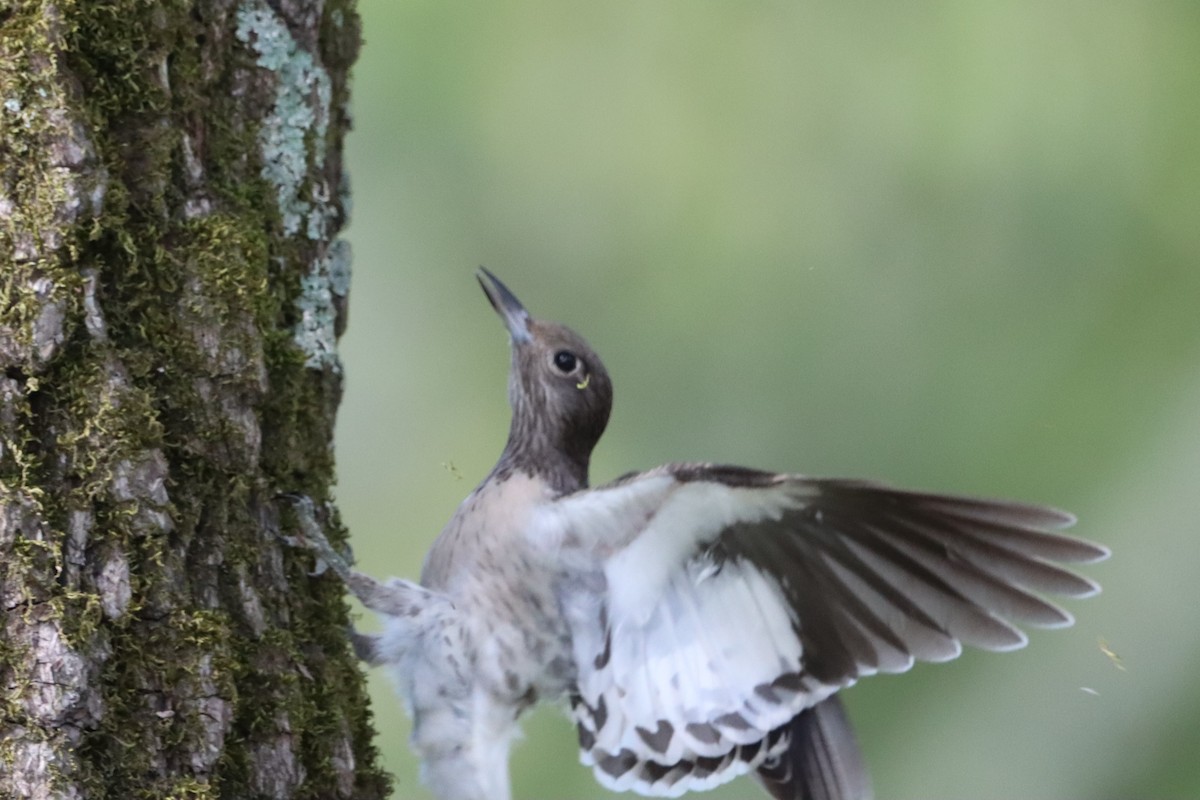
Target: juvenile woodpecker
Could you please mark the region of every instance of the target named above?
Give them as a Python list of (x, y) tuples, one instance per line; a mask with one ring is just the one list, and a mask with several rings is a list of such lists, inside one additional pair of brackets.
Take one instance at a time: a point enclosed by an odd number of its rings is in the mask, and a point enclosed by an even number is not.
[(301, 515), (306, 539), (362, 602), (384, 618), (382, 635), (353, 634), (356, 650), (366, 661), (391, 667), (413, 720), (412, 746), (422, 762), (423, 779), (440, 800), (503, 800), (510, 797), (507, 757), (520, 715), (539, 700), (569, 703), (584, 762), (606, 788), (666, 797), (708, 789), (749, 772), (777, 800), (859, 800), (872, 792), (856, 742), (835, 692), (870, 674), (907, 671), (915, 661), (945, 661), (958, 656), (964, 643), (999, 652), (1020, 647), (1028, 640), (1012, 621), (1047, 627), (1069, 626), (1073, 618), (1041, 594), (1087, 597), (1099, 586), (1056, 563), (1089, 563), (1107, 557), (1105, 547), (1053, 532), (1074, 523), (1071, 514), (1039, 506), (896, 489), (871, 481), (816, 478), (703, 463), (674, 463), (588, 489), (589, 458), (609, 419), (613, 385), (599, 357), (577, 333), (562, 325), (533, 318), (497, 277), (482, 268), (478, 279), (511, 337), (510, 401), (513, 415), (507, 443), (495, 467), (459, 508), (428, 553), (419, 584), (395, 578), (383, 584), (351, 568), (323, 537), (312, 516)]

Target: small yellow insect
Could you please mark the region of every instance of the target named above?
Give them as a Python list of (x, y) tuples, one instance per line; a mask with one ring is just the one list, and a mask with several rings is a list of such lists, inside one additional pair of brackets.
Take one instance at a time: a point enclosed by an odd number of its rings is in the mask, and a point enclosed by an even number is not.
[(1098, 638), (1099, 650), (1108, 657), (1115, 667), (1121, 671), (1128, 671), (1123, 664), (1120, 656), (1112, 649), (1104, 638)]
[(590, 379), (590, 373), (584, 376), (582, 381), (576, 384), (578, 390), (582, 390), (586, 389), (589, 383)]

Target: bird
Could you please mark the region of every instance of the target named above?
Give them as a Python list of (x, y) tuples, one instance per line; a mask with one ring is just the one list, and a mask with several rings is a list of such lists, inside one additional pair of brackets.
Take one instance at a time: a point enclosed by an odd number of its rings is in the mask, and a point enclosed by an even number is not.
[(303, 541), (383, 623), (381, 634), (350, 633), (356, 654), (369, 664), (389, 666), (413, 723), (411, 745), (421, 762), (422, 779), (438, 800), (505, 800), (511, 796), (507, 759), (523, 713), (538, 702), (558, 703), (568, 711), (578, 736), (581, 760), (607, 789), (670, 797), (711, 788), (749, 773), (774, 800), (862, 800), (872, 795), (871, 781), (838, 692), (867, 675), (907, 671), (916, 661), (941, 662), (958, 657), (964, 644), (999, 652), (1023, 647), (1028, 639), (1015, 623), (1057, 628), (1072, 624), (1073, 616), (1043, 596), (1088, 597), (1100, 586), (1061, 565), (1094, 563), (1110, 555), (1104, 546), (1058, 532), (1076, 521), (1069, 513), (1038, 505), (907, 490), (868, 480), (819, 478), (710, 463), (672, 463), (589, 488), (589, 459), (609, 420), (614, 388), (602, 360), (583, 338), (567, 326), (533, 317), (500, 280), (482, 266), (476, 276), (510, 336), (508, 393), (512, 414), (507, 442), (495, 466), (459, 507), (427, 553), (419, 582), (396, 578), (380, 581), (352, 568), (348, 558), (330, 544), (311, 512), (299, 515)]

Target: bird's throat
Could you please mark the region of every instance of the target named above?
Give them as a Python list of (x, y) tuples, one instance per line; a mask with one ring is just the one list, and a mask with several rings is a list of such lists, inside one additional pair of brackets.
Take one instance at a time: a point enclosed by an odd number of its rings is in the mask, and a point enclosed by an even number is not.
[(569, 442), (563, 442), (543, 431), (525, 429), (515, 418), (505, 448), (493, 472), (496, 478), (519, 471), (543, 480), (558, 494), (568, 494), (587, 487), (590, 456), (590, 449), (576, 446)]

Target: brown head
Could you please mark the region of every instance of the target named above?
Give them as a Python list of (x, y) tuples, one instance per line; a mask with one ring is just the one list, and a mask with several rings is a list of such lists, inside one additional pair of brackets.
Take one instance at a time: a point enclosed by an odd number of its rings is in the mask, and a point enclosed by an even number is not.
[(518, 469), (545, 479), (556, 489), (566, 493), (586, 486), (590, 454), (607, 425), (612, 405), (612, 384), (602, 362), (585, 340), (566, 326), (533, 318), (515, 296), (493, 275), (481, 266), (478, 277), (486, 295), (510, 333), (512, 356), (509, 380), (509, 397), (513, 413), (508, 441), (496, 470)]

